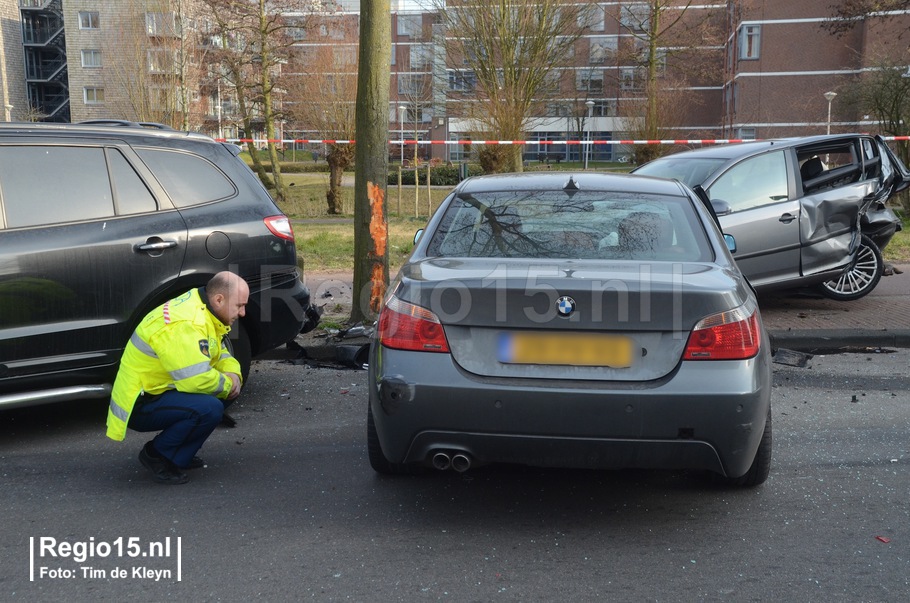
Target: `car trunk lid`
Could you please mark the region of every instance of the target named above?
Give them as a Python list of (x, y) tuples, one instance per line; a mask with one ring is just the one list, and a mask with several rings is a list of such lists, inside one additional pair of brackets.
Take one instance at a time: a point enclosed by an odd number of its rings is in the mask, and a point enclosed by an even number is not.
[(746, 300), (746, 284), (737, 273), (706, 263), (663, 262), (641, 263), (637, 262), (493, 260), (428, 259), (408, 266), (402, 274), (395, 296), (433, 311), (443, 326), (454, 360), (466, 371), (488, 377), (645, 381), (664, 377), (678, 365), (692, 328), (703, 318), (737, 307)]

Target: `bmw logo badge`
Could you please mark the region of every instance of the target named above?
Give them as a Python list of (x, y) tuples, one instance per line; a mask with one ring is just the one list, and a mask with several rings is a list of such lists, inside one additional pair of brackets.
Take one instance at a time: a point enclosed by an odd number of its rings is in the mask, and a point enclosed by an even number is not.
[(574, 299), (568, 296), (562, 296), (556, 301), (557, 312), (562, 316), (568, 317), (575, 311), (576, 303)]

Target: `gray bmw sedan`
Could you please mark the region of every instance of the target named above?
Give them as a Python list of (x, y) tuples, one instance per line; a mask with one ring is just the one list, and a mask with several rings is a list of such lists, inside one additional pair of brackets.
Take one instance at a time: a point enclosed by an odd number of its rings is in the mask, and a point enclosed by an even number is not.
[(725, 240), (711, 214), (692, 191), (678, 182), (638, 176), (564, 173), (487, 176), (462, 181), (434, 214), (391, 288), (380, 316), (369, 364), (368, 451), (372, 467), (379, 473), (409, 473), (427, 469), (464, 471), (485, 463), (516, 463), (539, 466), (607, 468), (689, 469), (712, 472), (731, 485), (755, 486), (767, 480), (771, 462), (770, 347), (753, 292), (731, 258), (732, 239)]

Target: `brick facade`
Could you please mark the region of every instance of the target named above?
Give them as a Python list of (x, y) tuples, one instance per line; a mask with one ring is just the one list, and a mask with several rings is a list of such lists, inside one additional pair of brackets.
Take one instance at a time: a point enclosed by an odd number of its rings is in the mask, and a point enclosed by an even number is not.
[(28, 105), (24, 76), (21, 29), (18, 4), (15, 0), (0, 0), (0, 120), (7, 120), (7, 112), (12, 120), (17, 120), (27, 111)]

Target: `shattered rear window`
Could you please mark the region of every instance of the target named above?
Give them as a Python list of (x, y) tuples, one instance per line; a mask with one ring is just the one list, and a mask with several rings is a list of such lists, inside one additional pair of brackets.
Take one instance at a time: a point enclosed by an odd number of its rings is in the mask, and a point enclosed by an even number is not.
[(439, 257), (493, 257), (657, 260), (676, 261), (712, 261), (713, 255), (704, 230), (689, 200), (684, 198), (602, 192), (524, 191), (504, 191), (459, 196), (449, 205), (428, 246), (428, 255)]

